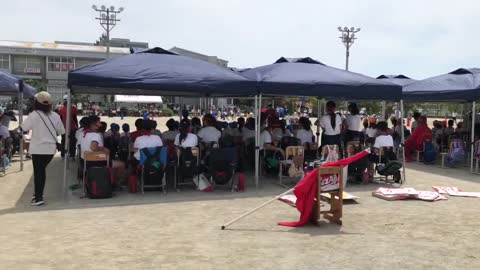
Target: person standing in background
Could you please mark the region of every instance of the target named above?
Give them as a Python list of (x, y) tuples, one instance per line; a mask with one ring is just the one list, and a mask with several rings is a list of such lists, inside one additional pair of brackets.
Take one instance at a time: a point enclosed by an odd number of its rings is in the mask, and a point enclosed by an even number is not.
[(456, 125), (457, 122), (457, 114), (454, 110), (452, 113), (452, 119)]
[(412, 134), (414, 130), (418, 125), (419, 124), (418, 121), (419, 117), (421, 116), (420, 112), (414, 112), (413, 115), (414, 120), (411, 124), (411, 130)]
[[(10, 135), (9, 131), (8, 126), (5, 126), (0, 120), (0, 137), (2, 138), (6, 138), (10, 137)], [(4, 109), (0, 107), (0, 118), (3, 117), (4, 111)]]
[[(64, 158), (65, 154), (65, 146), (66, 136), (69, 135), (69, 157), (75, 157), (76, 149), (76, 139), (75, 135), (78, 128), (78, 124), (77, 115), (78, 115), (77, 108), (72, 103), (71, 108), (71, 113), (70, 130), (61, 136), (61, 140), (62, 148), (61, 153), (61, 157)], [(60, 117), (65, 130), (67, 126), (66, 124), (67, 118), (67, 103), (68, 95), (63, 96), (63, 106), (59, 110)]]
[(21, 127), (24, 131), (32, 130), (32, 135), (29, 147), (29, 154), (31, 154), (32, 158), (34, 178), (34, 186), (35, 194), (31, 201), (31, 206), (39, 206), (44, 204), (43, 194), (46, 180), (46, 168), (52, 159), (57, 149), (57, 136), (65, 134), (65, 130), (59, 115), (56, 113), (51, 111), (52, 107), (51, 96), (47, 92), (43, 91), (35, 94), (34, 109), (22, 124)]
[(321, 117), (319, 123), (323, 130), (321, 139), (321, 144), (322, 148), (327, 145), (337, 145), (339, 150), (341, 147), (341, 129), (342, 121), (341, 116), (335, 113), (336, 109), (336, 104), (332, 101), (328, 101), (326, 104), (326, 114)]

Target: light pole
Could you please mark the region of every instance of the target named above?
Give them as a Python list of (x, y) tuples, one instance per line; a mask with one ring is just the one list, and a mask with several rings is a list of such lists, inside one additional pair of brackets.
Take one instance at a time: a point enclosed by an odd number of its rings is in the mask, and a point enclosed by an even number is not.
[(360, 28), (351, 27), (351, 28), (346, 27), (342, 28), (343, 27), (338, 27), (338, 30), (343, 34), (340, 38), (344, 44), (346, 48), (346, 70), (350, 69), (349, 68), (349, 64), (350, 48), (353, 44), (356, 38), (354, 34), (360, 32)]
[(96, 5), (91, 6), (95, 11), (99, 12), (99, 17), (94, 18), (99, 21), (101, 26), (103, 27), (106, 32), (106, 44), (107, 42), (106, 57), (110, 59), (110, 31), (115, 27), (116, 23), (120, 21), (121, 20), (117, 19), (117, 14), (121, 13), (124, 9), (125, 8), (121, 7), (120, 8), (116, 10), (114, 6), (109, 7), (108, 9), (105, 5), (101, 5), (99, 9)]

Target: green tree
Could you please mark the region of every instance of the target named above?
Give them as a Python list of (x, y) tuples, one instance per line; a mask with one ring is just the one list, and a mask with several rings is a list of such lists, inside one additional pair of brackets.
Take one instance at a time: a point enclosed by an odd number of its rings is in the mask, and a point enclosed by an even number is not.
[(46, 88), (46, 87), (45, 83), (41, 80), (35, 79), (29, 79), (25, 80), (25, 84), (26, 83), (35, 88), (36, 88), (37, 92), (44, 91), (48, 90)]

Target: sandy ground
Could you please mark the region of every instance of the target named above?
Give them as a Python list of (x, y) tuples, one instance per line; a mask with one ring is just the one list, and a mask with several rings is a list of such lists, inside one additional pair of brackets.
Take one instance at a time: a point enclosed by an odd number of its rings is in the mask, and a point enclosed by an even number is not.
[[(343, 226), (321, 222), (319, 226), (311, 225), (299, 228), (277, 227), (276, 222), (282, 220), (297, 220), (298, 210), (280, 202), (273, 203), (222, 231), (221, 225), (286, 190), (273, 184), (276, 179), (263, 179), (260, 189), (254, 189), (252, 177), (248, 178), (247, 192), (234, 194), (221, 189), (211, 193), (197, 192), (188, 187), (178, 193), (170, 190), (166, 196), (158, 192), (149, 192), (145, 194), (129, 194), (125, 191), (117, 192), (115, 198), (104, 200), (80, 199), (81, 191), (62, 193), (62, 162), (57, 156), (48, 168), (48, 178), (45, 197), (47, 204), (42, 207), (30, 207), (29, 201), (33, 192), (31, 162), (26, 163), (24, 172), (18, 172), (18, 163), (14, 163), (8, 174), (0, 179), (0, 269), (257, 269), (480, 269), (480, 224), (479, 211), (480, 199), (456, 198), (438, 202), (406, 201), (390, 202), (371, 197), (371, 191), (379, 185), (349, 186), (347, 190), (360, 198), (357, 203), (344, 206)], [(405, 187), (428, 190), (433, 185), (453, 185), (468, 191), (480, 191), (480, 176), (470, 174), (467, 168), (448, 169), (409, 163)], [(69, 183), (74, 183), (75, 167), (71, 165)]]

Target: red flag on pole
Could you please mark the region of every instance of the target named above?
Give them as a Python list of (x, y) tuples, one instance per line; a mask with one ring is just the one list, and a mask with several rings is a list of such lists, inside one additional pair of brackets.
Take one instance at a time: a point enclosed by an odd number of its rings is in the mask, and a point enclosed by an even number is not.
[[(294, 193), (297, 198), (296, 205), (297, 210), (300, 212), (300, 219), (297, 221), (281, 221), (277, 223), (278, 225), (287, 226), (293, 227), (302, 226), (309, 222), (317, 190), (317, 183), (318, 169), (315, 169), (309, 173), (300, 181), (295, 185), (294, 189)], [(369, 152), (367, 149), (358, 153), (347, 158), (342, 159), (334, 162), (327, 162), (321, 165), (323, 167), (340, 166), (344, 166), (356, 161), (366, 156)]]

